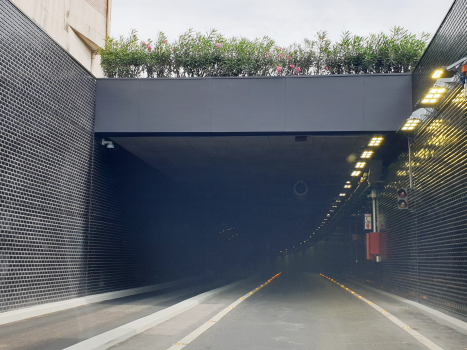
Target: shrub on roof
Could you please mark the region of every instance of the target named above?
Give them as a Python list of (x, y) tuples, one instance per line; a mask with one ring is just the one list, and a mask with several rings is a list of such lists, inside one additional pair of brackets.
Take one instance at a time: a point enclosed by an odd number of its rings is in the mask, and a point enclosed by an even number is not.
[(97, 50), (101, 56), (101, 63), (105, 76), (111, 78), (134, 78), (141, 77), (156, 78), (179, 77), (279, 76), (302, 75), (357, 74), (392, 73), (410, 72), (415, 66), (425, 49), (430, 37), (427, 33), (415, 35), (400, 27), (394, 27), (387, 33), (371, 34), (365, 37), (353, 35), (349, 32), (343, 32), (339, 42), (332, 42), (325, 31), (318, 32), (313, 40), (305, 39), (302, 44), (294, 44), (287, 47), (281, 47), (273, 40), (267, 36), (253, 40), (242, 38), (226, 38), (215, 30), (205, 34), (189, 30), (181, 35), (176, 41), (169, 43), (164, 33), (159, 32), (155, 40), (139, 41), (136, 31), (132, 31), (128, 37), (106, 38), (105, 48)]

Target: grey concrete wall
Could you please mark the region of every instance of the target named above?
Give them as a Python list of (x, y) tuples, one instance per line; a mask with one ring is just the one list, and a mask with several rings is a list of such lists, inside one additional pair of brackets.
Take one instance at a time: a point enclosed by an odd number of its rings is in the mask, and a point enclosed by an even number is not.
[(168, 79), (99, 79), (97, 83), (96, 118), (95, 132), (122, 133), (193, 132), (197, 133), (224, 132), (348, 132), (396, 131), (412, 111), (411, 100), (411, 90), (412, 86), (410, 74), (382, 74), (378, 75), (352, 75), (289, 77), (214, 78)]

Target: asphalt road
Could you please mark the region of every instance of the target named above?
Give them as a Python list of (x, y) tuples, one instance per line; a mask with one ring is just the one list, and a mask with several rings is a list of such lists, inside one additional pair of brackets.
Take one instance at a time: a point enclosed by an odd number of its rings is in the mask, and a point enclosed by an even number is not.
[[(304, 274), (283, 274), (237, 306), (225, 316), (183, 348), (189, 350), (211, 349), (226, 350), (263, 350), (267, 349), (288, 350), (308, 349), (331, 350), (382, 350), (429, 349), (425, 345), (375, 309), (336, 284), (318, 275)], [(248, 291), (247, 287), (254, 286), (246, 286), (222, 294), (195, 308), (112, 348), (114, 350), (147, 349), (166, 350), (207, 322), (223, 309)], [(401, 322), (405, 323), (427, 340), (444, 350), (457, 349), (464, 350), (467, 346), (467, 336), (441, 324), (404, 303), (356, 285), (352, 289), (385, 309)]]
[(217, 287), (219, 283), (211, 283), (197, 284), (193, 282), (191, 284), (143, 294), (101, 302), (71, 309), (0, 326), (0, 350), (60, 350), (92, 337), (171, 306), (186, 299)]
[[(370, 305), (335, 283), (319, 275), (286, 272), (265, 285), (267, 279), (251, 280), (221, 293), (195, 307), (112, 348), (112, 350), (148, 349), (157, 350), (167, 350), (200, 328), (251, 291), (256, 292), (243, 300), (216, 322), (211, 323), (209, 329), (197, 333), (193, 340), (185, 346), (184, 350), (216, 349), (221, 350), (255, 350), (260, 349), (295, 350), (301, 349), (338, 350), (381, 350), (430, 349), (406, 331)], [(205, 285), (196, 287), (187, 287), (113, 300), (6, 325), (0, 327), (0, 349), (18, 350), (35, 349), (59, 350), (165, 308), (214, 287)], [(345, 281), (338, 281), (394, 316), (397, 321), (408, 325), (439, 350), (461, 349), (467, 349), (467, 335), (440, 323), (408, 304), (360, 285)], [(263, 283), (263, 288), (256, 290)]]

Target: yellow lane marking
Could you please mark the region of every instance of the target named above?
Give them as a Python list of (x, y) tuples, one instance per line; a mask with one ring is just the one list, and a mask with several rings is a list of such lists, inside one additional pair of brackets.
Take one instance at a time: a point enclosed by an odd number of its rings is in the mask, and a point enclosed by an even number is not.
[[(255, 288), (255, 290), (251, 291), (231, 304), (226, 308), (221, 311), (207, 322), (202, 325), (194, 331), (178, 342), (174, 345), (167, 350), (175, 350), (184, 348), (185, 346), (189, 344), (212, 326), (228, 313), (233, 310), (236, 306), (255, 293), (260, 289), (264, 287), (262, 284), (260, 288)], [(276, 278), (282, 274), (278, 273), (269, 280), (264, 284), (266, 285)]]
[[(344, 289), (349, 292), (375, 309), (380, 312), (385, 316), (391, 321), (403, 329), (413, 337), (421, 343), (431, 350), (443, 350), (443, 349), (428, 339), (418, 332), (414, 330), (397, 318), (388, 312), (372, 302), (352, 291), (348, 288)], [(330, 280), (344, 288), (344, 285), (341, 285), (332, 279), (322, 274), (319, 275)]]

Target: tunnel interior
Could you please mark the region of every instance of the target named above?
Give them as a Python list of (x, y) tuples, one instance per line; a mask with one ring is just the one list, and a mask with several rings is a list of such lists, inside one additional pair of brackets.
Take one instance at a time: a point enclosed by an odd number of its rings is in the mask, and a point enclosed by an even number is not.
[[(374, 172), (380, 172), (405, 145), (401, 136), (394, 133), (376, 134), (384, 139), (380, 146), (374, 147), (369, 146), (374, 133), (313, 135), (291, 134), (287, 135), (143, 136), (132, 137), (110, 136), (116, 148), (100, 150), (116, 169), (110, 170), (118, 179), (113, 190), (119, 193), (124, 203), (119, 208), (127, 207), (123, 214), (139, 230), (135, 237), (146, 251), (152, 247), (157, 254), (137, 255), (138, 262), (131, 262), (145, 271), (160, 267), (154, 274), (160, 278), (183, 277), (190, 275), (218, 275), (227, 273), (246, 274), (264, 269), (271, 270), (281, 267), (275, 265), (285, 261), (290, 268), (315, 272), (326, 267), (343, 273), (350, 256), (347, 251), (329, 251), (323, 260), (324, 250), (330, 250), (318, 243), (326, 239), (321, 223), (346, 205), (356, 205), (346, 201), (361, 183), (366, 183), (370, 165), (374, 163)], [(364, 151), (374, 152), (358, 176), (350, 176)], [(358, 234), (363, 237), (363, 219), (359, 217)], [(299, 252), (293, 264), (287, 254)], [(134, 162), (139, 163), (140, 168), (133, 166)]]

